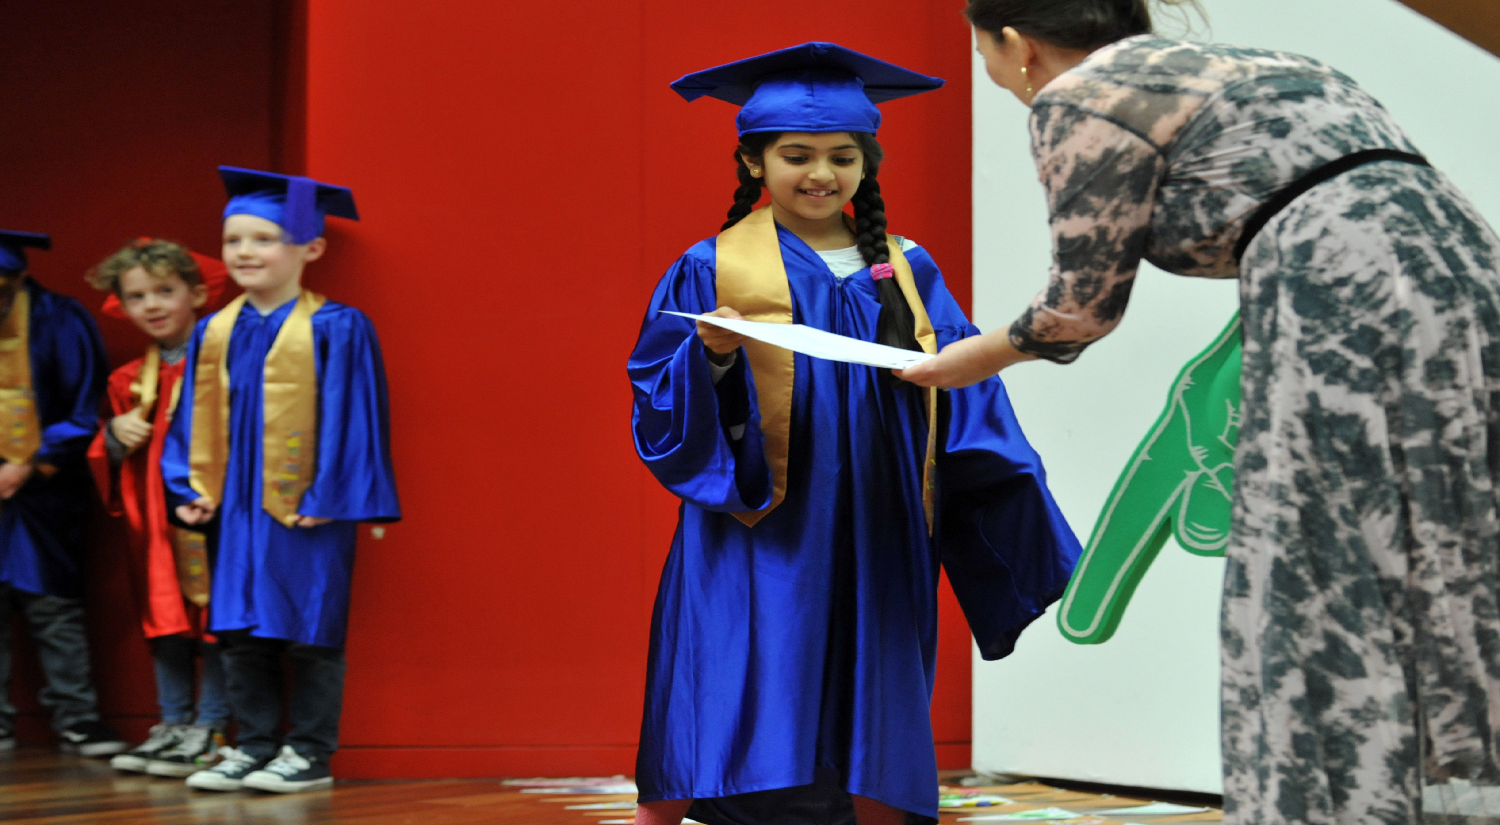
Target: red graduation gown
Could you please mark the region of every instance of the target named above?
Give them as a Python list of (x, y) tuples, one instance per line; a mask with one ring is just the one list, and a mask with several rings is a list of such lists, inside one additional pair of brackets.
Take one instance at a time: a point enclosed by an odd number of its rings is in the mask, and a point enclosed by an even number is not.
[[(87, 455), (104, 503), (112, 516), (125, 515), (129, 525), (129, 556), (127, 569), (146, 638), (175, 634), (205, 635), (207, 611), (186, 600), (179, 584), (174, 543), (174, 527), (169, 523), (160, 463), (164, 437), (170, 420), (172, 392), (182, 376), (187, 359), (172, 364), (160, 363), (159, 384), (151, 441), (125, 458), (116, 475), (110, 469), (102, 426)], [(140, 403), (130, 390), (142, 367), (145, 358), (138, 358), (115, 370), (109, 377), (107, 393), (111, 417), (128, 411)]]

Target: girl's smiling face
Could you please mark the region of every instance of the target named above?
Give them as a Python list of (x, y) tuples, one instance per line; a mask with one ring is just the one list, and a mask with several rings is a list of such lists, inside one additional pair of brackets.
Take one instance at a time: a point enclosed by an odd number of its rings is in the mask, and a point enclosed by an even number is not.
[(175, 273), (162, 277), (154, 276), (139, 265), (120, 275), (118, 296), (126, 316), (139, 328), (159, 343), (170, 347), (181, 344), (191, 333), (197, 318), (197, 312), (207, 301), (207, 288), (202, 285), (190, 285)]
[(824, 133), (787, 132), (781, 135), (768, 147), (761, 158), (744, 157), (744, 161), (756, 175), (762, 177), (783, 223), (793, 216), (807, 222), (822, 222), (836, 219), (858, 188), (863, 174), (865, 156), (848, 132)]

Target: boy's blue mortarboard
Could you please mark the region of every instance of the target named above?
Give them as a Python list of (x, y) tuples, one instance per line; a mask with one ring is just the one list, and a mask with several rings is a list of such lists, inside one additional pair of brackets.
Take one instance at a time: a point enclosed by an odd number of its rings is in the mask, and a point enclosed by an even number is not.
[(736, 122), (740, 135), (759, 132), (877, 132), (882, 116), (874, 104), (941, 88), (943, 79), (926, 76), (831, 43), (810, 42), (685, 75), (670, 86), (689, 102), (706, 95), (742, 106)]
[(220, 165), (219, 172), (230, 199), (223, 213), (225, 219), (234, 214), (249, 214), (269, 220), (284, 228), (292, 243), (305, 244), (322, 235), (326, 214), (359, 221), (351, 189), (319, 182), (307, 177), (285, 175)]
[(46, 250), (52, 249), (50, 235), (38, 233), (0, 230), (0, 273), (11, 274), (22, 272), (27, 269), (27, 257), (23, 249), (28, 247)]

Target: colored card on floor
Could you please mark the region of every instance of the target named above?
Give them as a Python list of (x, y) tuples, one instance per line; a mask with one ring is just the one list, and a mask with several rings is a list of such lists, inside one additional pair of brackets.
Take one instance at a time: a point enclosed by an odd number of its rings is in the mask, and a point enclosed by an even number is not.
[(965, 794), (944, 794), (940, 796), (939, 808), (947, 808), (984, 807), (1013, 804), (1013, 800), (993, 794), (982, 794), (969, 793)]

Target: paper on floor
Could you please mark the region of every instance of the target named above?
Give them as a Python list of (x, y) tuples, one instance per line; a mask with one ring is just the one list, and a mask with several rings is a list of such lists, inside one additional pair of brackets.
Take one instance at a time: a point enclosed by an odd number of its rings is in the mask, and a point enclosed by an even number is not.
[(1154, 802), (1145, 805), (1090, 812), (1098, 815), (1111, 817), (1136, 816), (1157, 816), (1180, 815), (1206, 812), (1212, 809), (1205, 807), (1199, 807), (1159, 802)]
[(521, 793), (592, 795), (629, 794), (637, 793), (637, 786), (632, 782), (620, 782), (620, 783), (563, 787), (530, 787), (522, 788)]

